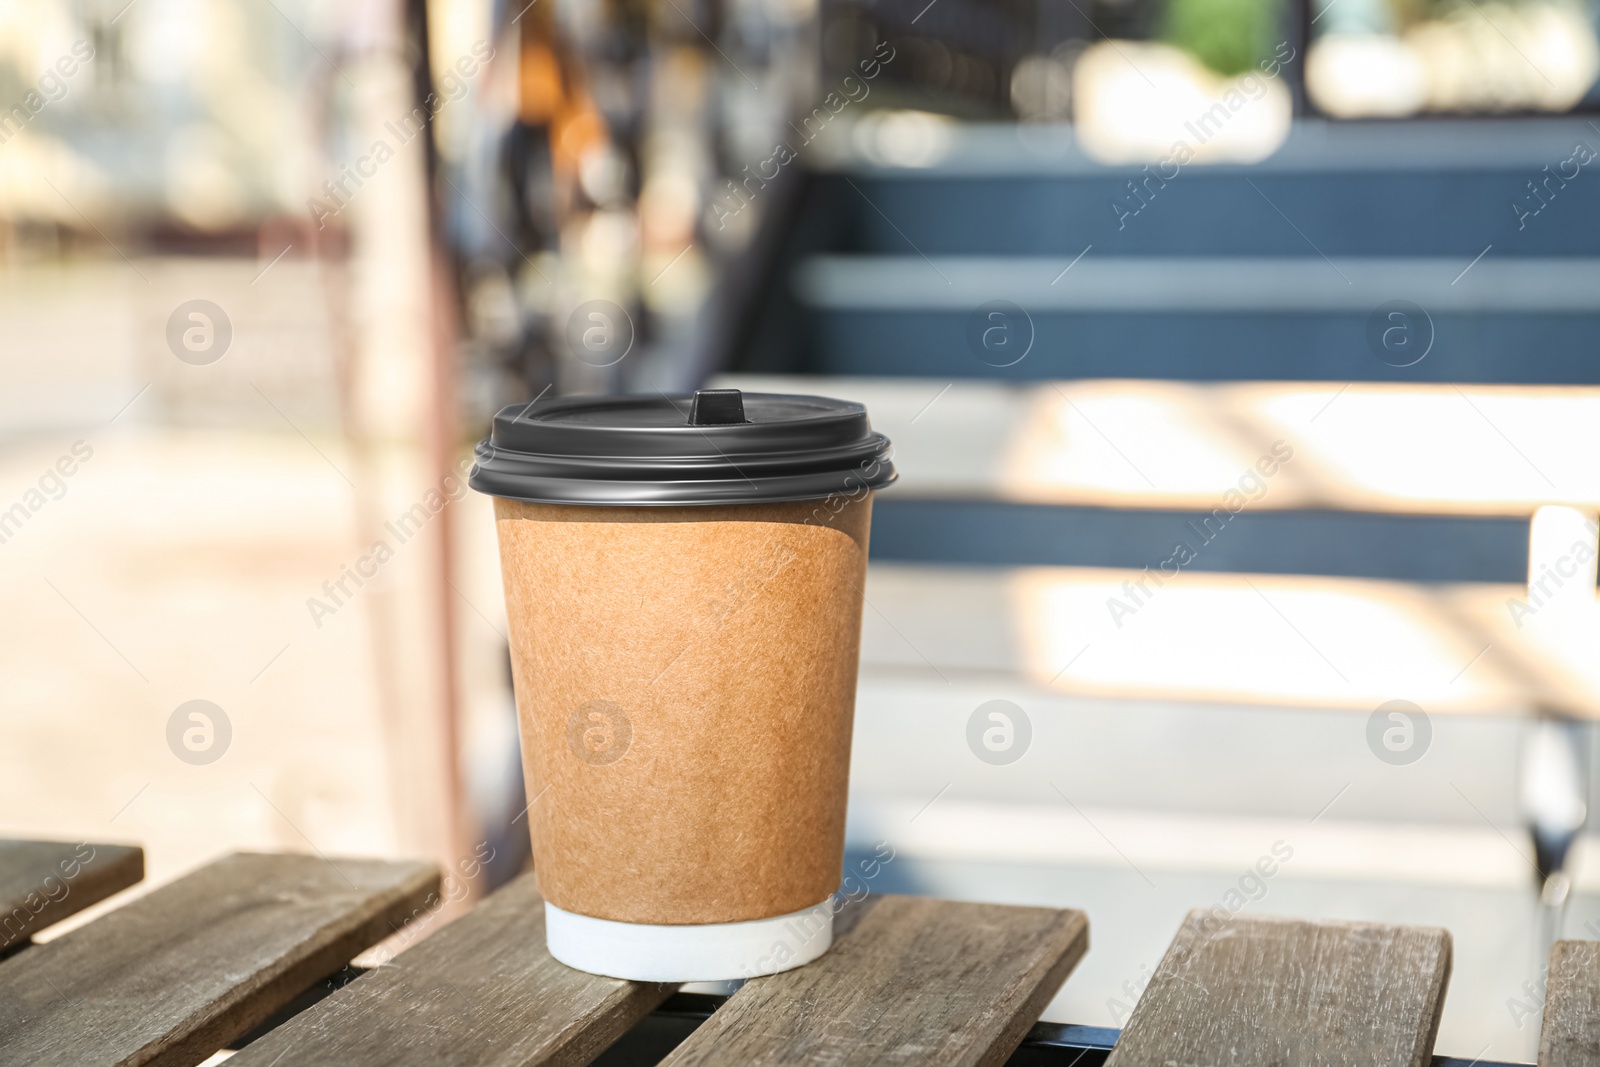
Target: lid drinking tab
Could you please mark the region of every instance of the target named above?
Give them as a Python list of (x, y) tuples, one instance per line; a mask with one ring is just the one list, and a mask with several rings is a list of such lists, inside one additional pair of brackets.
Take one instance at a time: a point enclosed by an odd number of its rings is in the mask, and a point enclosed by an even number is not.
[(735, 389), (708, 389), (695, 392), (689, 423), (695, 426), (741, 424), (746, 422), (741, 390)]

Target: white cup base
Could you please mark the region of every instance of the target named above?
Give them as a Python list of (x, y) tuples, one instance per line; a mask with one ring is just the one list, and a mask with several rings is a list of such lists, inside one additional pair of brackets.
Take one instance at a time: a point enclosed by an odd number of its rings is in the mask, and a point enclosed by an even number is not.
[(819, 958), (831, 946), (833, 913), (831, 898), (812, 907), (773, 918), (732, 923), (697, 925), (659, 925), (618, 922), (572, 913), (545, 902), (547, 946), (551, 955), (566, 966), (596, 974), (638, 981), (675, 983), (737, 980), (789, 970)]

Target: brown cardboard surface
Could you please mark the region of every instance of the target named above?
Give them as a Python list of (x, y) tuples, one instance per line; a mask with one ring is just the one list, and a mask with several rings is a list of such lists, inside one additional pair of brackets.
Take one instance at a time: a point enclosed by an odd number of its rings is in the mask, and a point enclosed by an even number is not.
[(868, 493), (858, 500), (705, 507), (580, 507), (495, 500), (535, 859), (540, 891), (557, 907), (602, 919), (655, 924), (725, 923), (777, 916), (817, 904), (837, 889), (841, 875), (847, 784), (871, 503)]

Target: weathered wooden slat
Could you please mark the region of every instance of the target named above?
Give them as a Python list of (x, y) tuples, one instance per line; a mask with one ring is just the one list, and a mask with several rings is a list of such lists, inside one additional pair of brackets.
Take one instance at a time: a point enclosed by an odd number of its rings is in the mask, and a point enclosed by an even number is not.
[(471, 912), (256, 1041), (229, 1061), (231, 1067), (266, 1067), (277, 1062), (316, 1067), (514, 1067), (586, 1064), (671, 994), (676, 986), (636, 983), (590, 975), (558, 964), (545, 949), (544, 904), (529, 873), (500, 889)]
[(1600, 1062), (1600, 941), (1559, 941), (1552, 948), (1548, 965), (1546, 991), (1538, 1055), (1538, 1067), (1591, 1067)]
[(1106, 1067), (1163, 1067), (1171, 1063), (1239, 1067), (1361, 1064), (1365, 1067), (1426, 1067), (1430, 1060), (1451, 966), (1451, 936), (1443, 929), (1346, 922), (1311, 922), (1280, 918), (1230, 916), (1220, 911), (1191, 911), (1153, 975)]
[(106, 844), (41, 841), (0, 840), (0, 955), (45, 928), (142, 880), (144, 872), (143, 852), (141, 848)]
[(853, 929), (822, 958), (797, 970), (751, 980), (662, 1063), (683, 1067), (824, 1063), (832, 1067), (907, 1065), (994, 1065), (1005, 1061), (1087, 949), (1088, 923), (1082, 912), (949, 902), (889, 895), (866, 902)]
[(365, 948), (399, 928), (438, 888), (438, 872), (432, 865), (289, 855), (236, 854), (224, 858), (55, 940), (0, 963), (0, 1066), (194, 1065)]

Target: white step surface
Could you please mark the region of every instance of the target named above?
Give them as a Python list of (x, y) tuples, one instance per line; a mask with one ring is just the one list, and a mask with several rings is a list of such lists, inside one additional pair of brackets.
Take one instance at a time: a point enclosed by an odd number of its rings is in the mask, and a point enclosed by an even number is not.
[[(1466, 131), (1462, 121), (1451, 119), (1410, 119), (1397, 123), (1355, 123), (1297, 118), (1282, 148), (1251, 167), (1252, 175), (1362, 171), (1479, 170), (1525, 165), (1533, 173), (1550, 160), (1551, 145), (1565, 146), (1590, 138), (1594, 131), (1579, 118), (1561, 116), (1545, 118), (1472, 119)], [(956, 123), (932, 118), (937, 127), (912, 163), (890, 164), (861, 137), (833, 136), (816, 143), (825, 150), (810, 161), (816, 167), (907, 178), (992, 177), (1098, 175), (1116, 171), (1090, 158), (1078, 144), (1071, 123)]]
[(1506, 605), (1526, 595), (1520, 586), (1493, 584), (1429, 585), (1341, 578), (1179, 572), (1160, 586), (1139, 571), (1060, 567), (993, 569), (875, 564), (868, 571), (862, 654), (862, 672), (949, 683), (959, 676), (983, 676), (1068, 695), (1371, 711), (1388, 700), (1410, 699), (1432, 713), (1525, 714), (1544, 706), (1583, 716), (1600, 710), (1600, 610), (1593, 600), (1515, 618)]
[[(863, 402), (876, 428), (890, 436), (901, 481), (888, 491), (900, 497), (994, 499), (1029, 503), (1140, 508), (1215, 509), (1244, 482), (1248, 510), (1317, 508), (1418, 514), (1527, 516), (1540, 505), (1558, 503), (1600, 511), (1600, 414), (1600, 387), (1247, 382), (1207, 384), (1162, 381), (1098, 380), (1013, 384), (966, 380), (722, 375), (717, 385), (761, 391), (819, 394)], [(1294, 452), (1258, 489), (1251, 474), (1279, 441)]]
[(1471, 266), (1463, 258), (1356, 257), (1164, 257), (1103, 255), (1088, 251), (1078, 263), (1071, 256), (815, 255), (799, 263), (794, 279), (795, 293), (809, 306), (830, 310), (934, 310), (966, 312), (1001, 295), (1033, 313), (1230, 312), (1304, 313), (1338, 311), (1366, 314), (1401, 295), (1432, 312), (1600, 312), (1600, 259), (1490, 257)]

